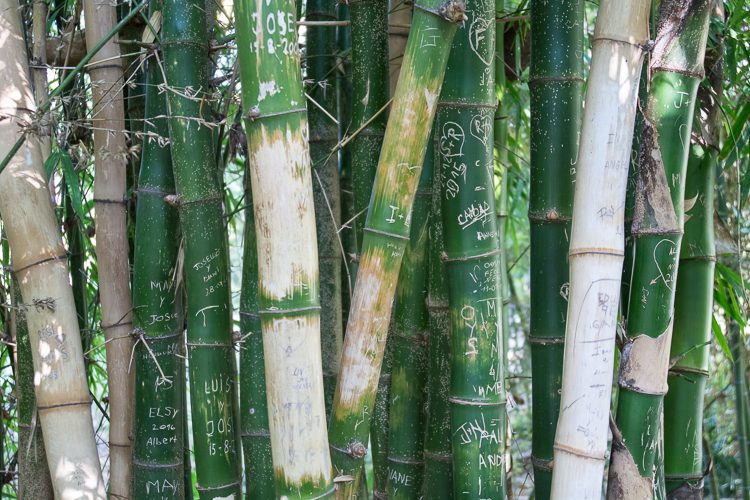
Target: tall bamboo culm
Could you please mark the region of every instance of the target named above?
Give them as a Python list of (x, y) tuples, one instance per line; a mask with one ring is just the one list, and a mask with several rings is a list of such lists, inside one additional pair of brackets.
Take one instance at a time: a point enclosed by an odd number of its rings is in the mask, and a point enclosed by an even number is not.
[[(665, 490), (670, 497), (703, 496), (703, 414), (705, 390), (708, 377), (709, 342), (712, 337), (713, 290), (716, 253), (715, 249), (713, 215), (717, 154), (721, 147), (722, 112), (720, 106), (722, 95), (723, 71), (723, 47), (720, 30), (716, 30), (716, 38), (707, 46), (704, 66), (708, 87), (701, 85), (697, 92), (699, 106), (698, 129), (689, 152), (684, 199), (685, 214), (684, 235), (680, 251), (679, 270), (676, 284), (673, 334), (669, 358), (677, 362), (669, 368), (668, 389), (664, 402), (664, 449)], [(723, 1), (713, 1), (712, 12), (716, 26), (724, 26)]]
[(338, 380), (330, 428), (330, 441), (336, 473), (340, 476), (337, 495), (348, 499), (355, 490), (355, 478), (361, 466), (370, 432), (370, 424), (395, 292), (404, 250), (409, 239), (409, 221), (429, 135), (429, 128), (434, 116), (450, 47), (458, 22), (464, 19), (463, 5), (452, 0), (442, 5), (438, 0), (428, 0), (421, 5), (414, 17), (415, 36), (410, 36), (379, 160), (365, 226), (357, 278), (344, 344), (344, 352)]
[(169, 130), (176, 194), (172, 201), (177, 205), (183, 240), (185, 286), (187, 294), (186, 314), (187, 322), (187, 354), (189, 373), (193, 444), (197, 489), (201, 499), (239, 497), (241, 489), (235, 358), (233, 346), (228, 268), (227, 235), (222, 205), (223, 197), (217, 173), (211, 128), (204, 120), (210, 105), (205, 91), (208, 87), (208, 28), (206, 24), (206, 5), (204, 0), (167, 0), (163, 2), (161, 45), (163, 51)]
[(454, 498), (505, 498), (504, 446), (506, 429), (503, 332), (498, 238), (494, 183), (494, 114), (497, 102), (494, 78), (495, 40), (495, 6), (493, 2), (477, 1), (467, 3), (467, 20), (457, 32), (449, 59), (435, 123), (435, 132), (438, 138), (435, 159), (440, 173), (445, 262), (448, 280), (449, 313), (451, 325), (451, 387), (450, 392)]
[[(125, 134), (125, 121), (123, 95), (123, 71), (117, 35), (114, 35), (92, 59), (89, 68), (94, 105), (92, 115), (95, 157), (94, 198), (96, 238), (96, 256), (99, 280), (98, 289), (101, 305), (101, 325), (106, 341), (108, 391), (110, 420), (109, 425), (109, 495), (113, 498), (130, 498), (132, 485), (132, 447), (134, 380), (134, 372), (129, 366), (134, 343), (132, 335), (133, 323), (127, 227), (126, 176), (128, 153)], [(117, 25), (116, 6), (108, 0), (85, 0), (86, 46), (93, 47)]]
[[(441, 212), (441, 196), (439, 171), (433, 167), (432, 194), (429, 225), (429, 256), (427, 308), (429, 316), (427, 402), (427, 412), (424, 445), (424, 479), (423, 486), (424, 498), (449, 500), (453, 498), (452, 471), (451, 414), (449, 399), (450, 395), (451, 367), (451, 326), (449, 311), (446, 269), (442, 257), (444, 242), (443, 228)], [(434, 161), (434, 146), (425, 154), (425, 168)]]
[(275, 489), (266, 388), (266, 382), (261, 324), (258, 308), (258, 255), (252, 191), (250, 185), (248, 168), (245, 181), (245, 218), (243, 251), (242, 284), (240, 299), (240, 395), (241, 435), (245, 468), (246, 494), (248, 498), (262, 500), (275, 498)]
[[(158, 500), (167, 495), (182, 499), (185, 489), (183, 473), (185, 389), (183, 290), (178, 254), (180, 243), (179, 223), (177, 209), (166, 201), (175, 194), (167, 117), (166, 96), (158, 90), (164, 81), (157, 58), (162, 55), (154, 52), (146, 62), (144, 139), (138, 179), (133, 279), (134, 328), (136, 336), (135, 363), (136, 381), (135, 392), (134, 473), (133, 498)], [(151, 25), (145, 29), (159, 32), (161, 15), (159, 0), (152, 0), (150, 6)]]
[[(384, 108), (389, 98), (388, 75), (388, 0), (353, 0), (349, 3), (352, 28), (352, 116), (350, 132), (362, 129), (351, 142), (352, 173), (354, 214), (360, 214), (356, 220), (356, 235), (358, 252), (362, 249), (363, 230), (365, 223), (363, 215), (369, 203), (388, 115)], [(374, 421), (370, 438), (373, 464), (373, 495), (375, 499), (384, 498), (387, 485), (387, 465), (388, 411), (390, 380), (390, 350), (388, 347), (380, 374), (375, 406), (372, 417)]]
[[(331, 26), (313, 26), (308, 28), (305, 54), (307, 87), (308, 95), (309, 143), (313, 172), (313, 187), (319, 262), (321, 348), (323, 359), (323, 370), (326, 412), (330, 414), (341, 355), (343, 336), (342, 311), (342, 285), (341, 276), (342, 256), (339, 229), (341, 222), (341, 206), (338, 164), (338, 155), (331, 153), (338, 140), (338, 128), (332, 117), (336, 117), (336, 85), (335, 28)], [(306, 19), (310, 21), (335, 21), (335, 0), (306, 0)]]
[(665, 0), (661, 2), (655, 46), (650, 57), (648, 101), (645, 106), (641, 139), (632, 236), (634, 241), (634, 259), (626, 330), (627, 334), (620, 361), (619, 386), (616, 421), (618, 430), (613, 443), (609, 473), (608, 491), (611, 498), (630, 498), (654, 495), (656, 459), (664, 396), (666, 392), (674, 314), (675, 289), (684, 221), (685, 180), (696, 93), (703, 76), (703, 60), (708, 32), (710, 0)]
[[(90, 408), (91, 400), (86, 379), (79, 331), (73, 296), (68, 274), (67, 258), (47, 187), (40, 141), (36, 135), (29, 135), (0, 175), (0, 209), (24, 306), (33, 361), (36, 404), (44, 438), (48, 464), (55, 496), (63, 500), (84, 497), (97, 500), (106, 499), (105, 485), (101, 474)], [(26, 51), (18, 5), (14, 0), (1, 0), (0, 5), (0, 30), (4, 35), (0, 63), (7, 70), (0, 72), (0, 151), (9, 151), (25, 130), (25, 124), (34, 121), (35, 107), (26, 59)]]
[[(317, 244), (313, 204), (313, 184), (308, 143), (307, 115), (302, 85), (294, 0), (242, 0), (236, 4), (238, 45), (242, 80), (242, 98), (248, 142), (248, 158), (254, 207), (258, 261), (259, 312), (263, 339), (270, 434), (277, 496), (293, 498), (319, 498), (332, 492), (332, 470), (327, 437), (320, 341), (320, 305)], [(284, 19), (273, 32), (268, 29), (268, 19)]]
[(623, 233), (625, 194), (639, 80), (644, 54), (643, 44), (648, 40), (649, 0), (602, 0), (597, 18), (578, 156), (569, 254), (570, 280), (560, 410), (554, 445), (554, 463), (551, 492), (551, 498), (600, 499), (607, 449), (607, 439), (616, 329), (624, 246)]
[(583, 79), (583, 0), (567, 0), (559, 2), (545, 2), (536, 0), (531, 3), (532, 58), (530, 71), (531, 147), (530, 201), (529, 206), (530, 232), (530, 333), (532, 376), (532, 460), (534, 468), (534, 490), (536, 498), (548, 500), (551, 488), (554, 435), (559, 412), (569, 279), (568, 256), (579, 133), (581, 124)]
[(393, 321), (389, 341), (392, 347), (392, 368), (388, 410), (387, 499), (419, 499), (423, 492), (424, 456), (423, 452), (426, 392), (425, 387), (428, 366), (426, 346), (429, 334), (429, 320), (427, 306), (427, 277), (428, 223), (431, 207), (433, 166), (431, 161), (425, 160), (413, 207), (410, 225), (410, 239), (405, 252), (395, 298)]

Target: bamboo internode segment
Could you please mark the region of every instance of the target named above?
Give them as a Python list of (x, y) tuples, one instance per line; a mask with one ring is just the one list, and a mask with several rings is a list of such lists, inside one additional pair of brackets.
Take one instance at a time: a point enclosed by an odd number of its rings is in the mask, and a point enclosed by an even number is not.
[(532, 54), (530, 71), (531, 149), (530, 201), (529, 208), (530, 233), (530, 333), (532, 376), (532, 444), (535, 496), (544, 500), (550, 496), (554, 436), (559, 410), (569, 279), (568, 258), (573, 202), (574, 182), (578, 165), (578, 146), (582, 109), (583, 71), (583, 22), (584, 2), (580, 0), (568, 0), (559, 2), (531, 2)]
[(643, 45), (648, 39), (649, 0), (603, 0), (600, 5), (594, 38), (592, 62), (578, 157), (570, 248), (570, 283), (560, 411), (555, 440), (554, 463), (551, 496), (558, 499), (568, 498), (591, 499), (600, 498), (606, 450), (616, 325), (622, 264), (625, 193), (639, 79), (643, 58)]
[(431, 159), (425, 158), (412, 213), (409, 244), (406, 249), (396, 292), (393, 323), (389, 339), (392, 350), (392, 364), (388, 408), (387, 490), (385, 498), (402, 499), (420, 498), (423, 494), (424, 463), (423, 446), (425, 414), (425, 384), (427, 376), (427, 343), (429, 323), (426, 300), (427, 296), (427, 271), (428, 223), (432, 195), (433, 167)]
[(612, 498), (628, 498), (636, 491), (662, 496), (655, 488), (664, 488), (654, 478), (663, 402), (667, 389), (678, 267), (684, 221), (686, 174), (695, 98), (703, 72), (703, 61), (708, 33), (710, 0), (665, 0), (660, 7), (657, 34), (649, 64), (649, 95), (644, 111), (632, 232), (635, 258), (631, 281), (626, 340), (620, 361), (619, 394), (616, 419), (620, 437), (612, 452), (608, 489)]
[(227, 242), (222, 190), (218, 181), (212, 130), (206, 120), (210, 107), (208, 100), (208, 33), (206, 3), (202, 0), (168, 0), (163, 2), (161, 40), (169, 122), (170, 140), (176, 191), (176, 202), (183, 236), (184, 268), (186, 292), (187, 353), (189, 370), (193, 447), (195, 457), (196, 487), (202, 499), (239, 498), (241, 492), (235, 356), (232, 331)]
[[(451, 410), (449, 400), (451, 378), (450, 374), (451, 324), (448, 297), (446, 268), (442, 258), (444, 239), (441, 211), (441, 179), (437, 172), (433, 172), (433, 179), (429, 234), (429, 259), (427, 307), (429, 315), (428, 366), (427, 401), (428, 410), (424, 443), (424, 497), (437, 500), (453, 498), (451, 424)], [(434, 142), (426, 156), (425, 163), (434, 161)]]
[[(34, 366), (33, 378), (39, 412), (52, 483), (56, 497), (65, 500), (83, 497), (105, 500), (106, 496), (95, 440), (78, 323), (63, 245), (47, 187), (40, 141), (36, 134), (29, 134), (0, 176), (0, 212), (11, 250), (25, 311)], [(3, 34), (0, 79), (0, 150), (7, 151), (34, 125), (36, 107), (31, 92), (31, 82), (26, 64), (26, 52), (17, 2), (2, 0), (0, 4), (0, 30)]]
[(437, 1), (428, 1), (415, 12), (412, 35), (409, 40), (379, 161), (366, 222), (356, 284), (345, 338), (344, 351), (336, 392), (330, 428), (330, 440), (337, 475), (352, 477), (338, 483), (339, 493), (344, 498), (352, 495), (353, 477), (359, 470), (370, 430), (370, 424), (396, 287), (404, 250), (408, 239), (412, 207), (428, 141), (429, 127), (436, 111), (438, 94), (443, 78), (448, 54), (457, 23), (464, 19), (463, 4), (449, 2), (441, 6)]
[[(251, 1), (243, 0), (237, 4), (237, 23), (244, 109), (252, 111), (245, 122), (248, 139), (248, 157), (253, 198), (258, 258), (259, 310), (263, 339), (270, 434), (277, 496), (293, 498), (319, 498), (332, 492), (332, 469), (327, 437), (320, 338), (320, 284), (311, 164), (297, 34), (294, 28), (295, 4), (292, 0)], [(267, 19), (284, 19), (285, 23), (271, 32)]]
[[(127, 236), (127, 211), (123, 202), (126, 191), (126, 167), (128, 152), (125, 135), (125, 116), (123, 96), (123, 71), (120, 59), (120, 49), (115, 34), (90, 61), (89, 70), (92, 83), (95, 162), (94, 196), (96, 239), (96, 256), (99, 273), (99, 293), (101, 302), (102, 326), (106, 339), (107, 369), (109, 384), (108, 396), (110, 403), (110, 473), (109, 494), (116, 498), (130, 498), (132, 485), (132, 446), (134, 373), (129, 367), (133, 347), (132, 326), (132, 306), (128, 260), (129, 246)], [(86, 0), (84, 4), (87, 45), (93, 47), (117, 25), (116, 7), (107, 0)]]

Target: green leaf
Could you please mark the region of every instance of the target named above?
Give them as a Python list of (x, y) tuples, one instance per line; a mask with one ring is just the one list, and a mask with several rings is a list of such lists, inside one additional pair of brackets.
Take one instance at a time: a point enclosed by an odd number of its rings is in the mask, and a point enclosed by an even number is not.
[(712, 315), (712, 329), (717, 341), (725, 354), (732, 364), (734, 361), (733, 357), (726, 339), (716, 319), (715, 315)]
[(731, 125), (729, 134), (720, 154), (720, 160), (726, 159), (738, 144), (741, 139), (742, 133), (747, 123), (750, 116), (750, 102), (746, 101), (742, 106), (737, 113), (734, 121)]
[(66, 184), (74, 211), (79, 219), (82, 220), (84, 213), (79, 179), (69, 155), (64, 151), (59, 153), (60, 157), (60, 163), (62, 167), (63, 178)]
[(60, 152), (56, 151), (51, 153), (44, 163), (44, 168), (47, 181), (50, 179), (53, 172), (56, 168), (59, 161), (59, 153)]

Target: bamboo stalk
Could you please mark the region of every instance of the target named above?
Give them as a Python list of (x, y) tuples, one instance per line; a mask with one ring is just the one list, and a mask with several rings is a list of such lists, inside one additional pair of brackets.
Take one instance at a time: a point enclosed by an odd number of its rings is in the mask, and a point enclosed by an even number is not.
[(551, 483), (554, 435), (559, 412), (567, 305), (567, 289), (569, 281), (568, 254), (582, 107), (583, 83), (583, 26), (584, 2), (580, 0), (568, 0), (560, 2), (532, 2), (531, 9), (532, 56), (530, 74), (531, 144), (531, 159), (529, 216), (530, 222), (530, 333), (532, 377), (532, 461), (534, 468), (534, 490), (536, 498), (549, 499)]
[[(352, 111), (351, 129), (360, 131), (351, 142), (354, 213), (361, 214), (368, 208), (387, 121), (387, 113), (381, 111), (388, 101), (388, 41), (387, 22), (388, 0), (355, 0), (350, 3), (352, 30)], [(391, 349), (387, 347), (378, 382), (371, 435), (373, 468), (373, 495), (375, 499), (383, 498), (386, 492), (388, 469), (388, 409), (390, 382)], [(359, 218), (356, 226), (357, 262), (362, 251), (364, 220)]]
[[(702, 495), (703, 483), (703, 414), (705, 389), (708, 377), (708, 357), (710, 349), (715, 259), (716, 258), (713, 221), (716, 156), (721, 144), (721, 101), (723, 77), (723, 46), (717, 32), (719, 42), (707, 48), (705, 63), (711, 90), (702, 86), (697, 90), (701, 110), (699, 116), (704, 145), (694, 143), (689, 152), (685, 192), (685, 228), (681, 249), (675, 296), (675, 316), (670, 358), (676, 362), (670, 368), (668, 379), (669, 390), (665, 397), (664, 407), (665, 432), (664, 437), (665, 449), (664, 466), (667, 494), (675, 498), (684, 493), (691, 495)], [(714, 15), (723, 22), (723, 8), (714, 8)], [(720, 7), (722, 2), (713, 2)]]
[(241, 490), (235, 356), (232, 333), (228, 264), (227, 235), (222, 204), (223, 196), (216, 166), (212, 128), (206, 118), (210, 107), (208, 94), (208, 31), (205, 1), (201, 0), (169, 0), (163, 2), (161, 45), (164, 55), (165, 84), (169, 86), (167, 93), (170, 139), (176, 194), (184, 245), (184, 265), (187, 296), (187, 345), (193, 442), (197, 488), (200, 498), (239, 497)]
[(425, 160), (414, 203), (410, 227), (410, 239), (405, 252), (396, 293), (392, 330), (389, 335), (393, 350), (391, 379), (388, 410), (387, 499), (420, 499), (423, 491), (424, 457), (423, 453), (427, 371), (428, 367), (426, 345), (429, 334), (429, 319), (427, 307), (427, 272), (428, 224), (431, 206), (433, 173), (432, 163)]
[[(136, 390), (135, 401), (134, 477), (133, 498), (160, 499), (168, 495), (183, 499), (184, 489), (183, 453), (184, 443), (183, 415), (185, 408), (184, 324), (182, 279), (179, 263), (179, 224), (177, 209), (166, 201), (175, 194), (171, 152), (167, 141), (169, 137), (166, 98), (158, 89), (164, 82), (155, 54), (147, 63), (145, 78), (145, 131), (149, 136), (144, 141), (138, 181), (133, 280), (134, 328), (138, 336), (135, 351)], [(151, 1), (151, 20), (160, 8), (158, 0)]]
[(0, 5), (0, 30), (4, 34), (2, 66), (14, 70), (0, 72), (0, 111), (4, 119), (0, 120), (0, 151), (11, 151), (21, 137), (20, 154), (11, 154), (6, 168), (0, 176), (0, 213), (13, 257), (13, 262), (25, 308), (34, 368), (36, 399), (55, 496), (63, 500), (83, 497), (104, 500), (106, 496), (94, 435), (89, 394), (83, 364), (83, 357), (72, 292), (69, 282), (65, 250), (51, 203), (44, 172), (41, 145), (36, 135), (27, 136), (29, 125), (34, 123), (35, 106), (26, 61), (26, 51), (17, 3), (10, 0), (1, 0)]
[[(256, 1), (244, 0), (237, 4), (238, 41), (251, 181), (253, 195), (259, 266), (259, 308), (262, 329), (270, 430), (277, 496), (293, 498), (323, 498), (332, 491), (330, 455), (328, 451), (320, 344), (320, 314), (317, 243), (313, 210), (313, 187), (307, 136), (307, 117), (302, 85), (295, 19), (295, 4), (289, 0)], [(269, 20), (284, 19), (286, 27), (269, 30)]]
[(34, 391), (34, 371), (31, 341), (22, 305), (23, 301), (17, 281), (12, 278), (11, 288), (13, 308), (9, 312), (11, 337), (15, 339), (17, 360), (16, 385), (18, 429), (18, 495), (20, 499), (28, 498), (42, 500), (53, 500), (54, 493), (47, 461), (42, 432), (39, 422)]
[(451, 1), (440, 5), (437, 0), (430, 0), (420, 5), (414, 19), (415, 35), (409, 39), (401, 75), (384, 139), (365, 227), (357, 280), (344, 343), (344, 352), (338, 380), (330, 429), (330, 441), (335, 468), (339, 477), (337, 495), (348, 498), (356, 488), (352, 487), (366, 451), (371, 419), (394, 296), (404, 249), (407, 243), (411, 210), (428, 140), (429, 128), (435, 113), (439, 89), (442, 83), (450, 45), (458, 22), (464, 19), (463, 5)]
[(623, 439), (614, 441), (609, 472), (608, 493), (614, 498), (654, 494), (654, 471), (664, 395), (667, 391), (667, 381), (674, 312), (675, 289), (684, 221), (685, 180), (695, 97), (698, 86), (703, 77), (703, 60), (708, 32), (710, 0), (666, 0), (661, 3), (656, 41), (649, 65), (649, 96), (644, 115), (633, 227), (634, 259), (627, 323), (627, 336), (620, 363), (619, 387), (616, 423)]
[[(433, 181), (431, 207), (429, 226), (429, 258), (427, 306), (429, 317), (427, 405), (426, 428), (424, 442), (424, 480), (423, 484), (424, 498), (450, 500), (453, 493), (452, 479), (451, 414), (449, 401), (451, 358), (451, 324), (449, 315), (447, 281), (445, 265), (441, 257), (444, 245), (441, 205), (440, 174), (433, 168)], [(425, 167), (434, 160), (434, 148), (430, 148), (425, 157)]]
[[(125, 122), (122, 87), (123, 73), (116, 36), (109, 40), (91, 60), (89, 71), (92, 83), (95, 162), (94, 196), (96, 240), (96, 256), (99, 280), (98, 287), (101, 306), (101, 326), (106, 339), (108, 390), (110, 417), (109, 439), (110, 465), (109, 496), (115, 498), (130, 498), (132, 482), (132, 446), (134, 374), (129, 368), (133, 348), (132, 327), (132, 306), (128, 260), (129, 248), (127, 233), (126, 168), (128, 153), (124, 132)], [(107, 0), (87, 0), (84, 4), (87, 46), (93, 46), (117, 25), (116, 7)]]
[(450, 399), (454, 498), (505, 498), (505, 464), (504, 447), (506, 431), (504, 360), (501, 301), (502, 290), (499, 265), (499, 241), (495, 209), (493, 148), (494, 136), (494, 114), (497, 103), (494, 75), (495, 35), (495, 5), (487, 2), (469, 2), (467, 6), (468, 19), (457, 33), (448, 63), (435, 125), (438, 140), (436, 153), (441, 179), (442, 218), (445, 237), (444, 257), (447, 271), (452, 341)]
[(633, 131), (637, 93), (645, 43), (648, 38), (648, 0), (615, 1), (603, 0), (600, 5), (593, 43), (593, 52), (578, 156), (569, 254), (570, 284), (563, 366), (561, 403), (554, 446), (551, 498), (600, 499), (607, 443), (615, 332), (623, 258), (623, 223), (627, 170)]
[(276, 498), (272, 456), (264, 363), (263, 342), (259, 312), (258, 283), (258, 257), (253, 198), (247, 169), (245, 191), (245, 215), (242, 284), (240, 299), (240, 332), (242, 341), (240, 345), (240, 405), (242, 442), (245, 466), (246, 494), (248, 498), (262, 500)]
[[(336, 94), (335, 31), (332, 26), (308, 28), (305, 60), (307, 68), (306, 76), (309, 82), (307, 93), (316, 105), (308, 105), (310, 155), (313, 168), (313, 187), (319, 263), (321, 350), (323, 358), (323, 373), (326, 413), (330, 413), (341, 356), (343, 337), (341, 294), (341, 245), (338, 230), (341, 224), (341, 207), (338, 164), (338, 156), (330, 153), (338, 141), (338, 126), (329, 116), (336, 115)], [(335, 20), (335, 0), (306, 0), (306, 19), (313, 21)]]
[[(32, 29), (33, 33), (32, 48), (32, 63), (35, 67), (32, 71), (33, 84), (35, 100), (38, 105), (44, 102), (48, 99), (47, 65), (47, 4), (45, 0), (34, 0), (32, 6)], [(51, 148), (51, 140), (49, 127), (49, 123), (43, 123), (43, 126), (41, 135), (42, 139), (43, 155), (45, 159), (49, 156)], [(49, 122), (49, 114), (46, 114), (41, 120)]]

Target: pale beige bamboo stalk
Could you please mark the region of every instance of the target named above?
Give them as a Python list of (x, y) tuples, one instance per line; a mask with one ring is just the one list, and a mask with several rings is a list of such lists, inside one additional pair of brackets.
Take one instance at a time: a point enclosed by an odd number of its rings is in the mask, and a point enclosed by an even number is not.
[[(132, 304), (129, 283), (128, 252), (125, 193), (127, 153), (123, 98), (123, 71), (117, 34), (93, 58), (89, 71), (92, 83), (95, 162), (94, 204), (95, 210), (96, 248), (103, 330), (107, 341), (106, 345), (110, 416), (109, 440), (110, 466), (109, 494), (111, 498), (130, 498), (132, 449), (131, 435), (133, 412), (133, 374), (128, 368), (134, 341), (130, 335), (132, 327)], [(109, 0), (85, 0), (84, 7), (87, 46), (92, 47), (108, 34), (117, 24), (115, 4)]]
[[(67, 257), (46, 185), (40, 141), (37, 134), (30, 133), (21, 149), (16, 153), (0, 176), (0, 212), (10, 246), (16, 273), (26, 311), (34, 365), (36, 398), (55, 495), (59, 500), (88, 499), (104, 500), (106, 496), (95, 441), (88, 389), (73, 294), (68, 279)], [(26, 52), (17, 2), (13, 0), (0, 0), (0, 123), (0, 151), (8, 151), (24, 131), (35, 125), (35, 107), (26, 60)]]
[[(33, 34), (32, 51), (32, 55), (34, 67), (32, 71), (34, 96), (37, 104), (40, 104), (48, 100), (47, 73), (46, 65), (47, 63), (47, 39), (46, 37), (47, 5), (45, 0), (34, 0), (32, 8), (32, 30)], [(43, 126), (41, 136), (43, 155), (45, 159), (50, 154), (51, 142), (48, 119), (50, 113), (46, 113), (42, 121)]]
[(624, 213), (626, 186), (640, 75), (648, 32), (649, 0), (601, 0), (593, 43), (592, 60), (577, 165), (570, 249), (570, 285), (560, 414), (556, 431), (552, 488), (552, 499), (600, 499), (606, 454), (619, 293), (624, 251)]
[(389, 0), (388, 29), (389, 73), (389, 80), (390, 96), (394, 95), (401, 68), (411, 24), (412, 12), (412, 3), (405, 0)]

